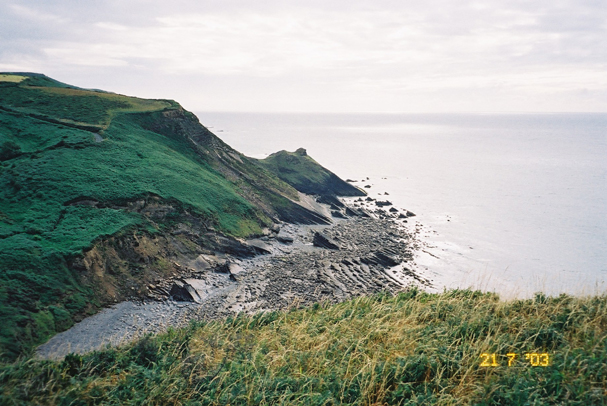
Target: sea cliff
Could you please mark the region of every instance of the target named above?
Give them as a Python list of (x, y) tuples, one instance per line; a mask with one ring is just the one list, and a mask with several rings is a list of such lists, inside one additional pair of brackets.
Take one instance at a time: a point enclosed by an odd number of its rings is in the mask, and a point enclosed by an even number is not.
[[(282, 151), (260, 161), (237, 152), (202, 125), (196, 117), (172, 100), (148, 100), (68, 85), (36, 73), (3, 73), (0, 78), (0, 315), (4, 327), (0, 334), (0, 353), (9, 360), (24, 353), (107, 306), (129, 300), (163, 300), (182, 297), (185, 286), (179, 280), (219, 272), (234, 263), (268, 252), (262, 245), (249, 242), (256, 239), (271, 239), (286, 244), (292, 237), (279, 235), (283, 225), (332, 225), (336, 218), (371, 218), (365, 210), (345, 206), (336, 196), (365, 196), (365, 192), (340, 179), (308, 156), (304, 148), (291, 152)], [(352, 267), (362, 265), (356, 258), (376, 255), (367, 245), (356, 243), (365, 250), (352, 261), (344, 257), (344, 275), (352, 274)], [(360, 278), (352, 277), (352, 287), (335, 287), (342, 297), (349, 297)], [(390, 288), (382, 278), (359, 292)], [(401, 262), (407, 256), (405, 243), (390, 254)], [(342, 269), (329, 261), (328, 269)], [(309, 301), (322, 299), (310, 296)]]

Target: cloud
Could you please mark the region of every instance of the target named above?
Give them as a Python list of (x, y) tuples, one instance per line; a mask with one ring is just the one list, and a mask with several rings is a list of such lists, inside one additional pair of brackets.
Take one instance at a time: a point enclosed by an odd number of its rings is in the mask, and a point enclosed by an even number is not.
[[(0, 44), (0, 62), (5, 66), (18, 66), (20, 60), (59, 70), (89, 69), (97, 76), (100, 68), (115, 68), (127, 75), (127, 70), (191, 79), (197, 76), (203, 84), (207, 78), (223, 84), (233, 98), (241, 97), (260, 83), (296, 89), (304, 100), (322, 97), (334, 105), (340, 102), (361, 107), (366, 100), (375, 100), (370, 109), (382, 109), (381, 99), (434, 98), (444, 91), (444, 108), (458, 103), (454, 92), (460, 91), (463, 98), (470, 91), (517, 93), (516, 100), (529, 99), (589, 89), (599, 92), (606, 89), (607, 48), (603, 46), (607, 33), (607, 14), (602, 1), (494, 1), (490, 2), (433, 0), (422, 2), (384, 0), (371, 4), (363, 0), (294, 2), (196, 1), (180, 0), (173, 2), (135, 0), (127, 2), (107, 0), (85, 5), (78, 1), (67, 0), (4, 6), (0, 20), (0, 39), (9, 39)], [(285, 105), (285, 99), (266, 100), (268, 107)], [(266, 91), (269, 98), (284, 93), (278, 89)], [(239, 87), (230, 86), (229, 82), (243, 84)]]
[(71, 21), (69, 19), (55, 14), (38, 10), (37, 9), (15, 4), (10, 4), (9, 7), (13, 12), (16, 15), (23, 18), (23, 19), (33, 21), (37, 23), (59, 23), (61, 24), (68, 23)]
[(120, 31), (124, 31), (129, 30), (127, 26), (111, 22), (99, 22), (95, 23), (96, 27), (108, 30)]
[(45, 54), (51, 59), (57, 61), (65, 61), (72, 65), (91, 66), (95, 67), (122, 66), (128, 66), (129, 64), (126, 60), (120, 59), (120, 55), (114, 56), (112, 45), (100, 44), (96, 44), (90, 47), (82, 48), (80, 44), (76, 44), (71, 48), (69, 44), (65, 44), (62, 48), (48, 48), (44, 49)]

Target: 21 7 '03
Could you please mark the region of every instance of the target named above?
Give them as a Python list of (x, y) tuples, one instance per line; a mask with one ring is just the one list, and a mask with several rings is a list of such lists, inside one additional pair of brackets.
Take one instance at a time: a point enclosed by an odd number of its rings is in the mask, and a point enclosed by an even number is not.
[[(530, 366), (537, 367), (546, 367), (550, 365), (550, 357), (548, 353), (524, 353), (524, 359)], [(498, 361), (498, 359), (503, 359), (504, 355), (492, 353), (482, 353), (480, 356), (481, 360), (480, 367), (497, 367), (502, 365)], [(514, 366), (519, 354), (513, 353), (508, 353), (504, 356), (507, 357), (507, 366), (509, 367)]]

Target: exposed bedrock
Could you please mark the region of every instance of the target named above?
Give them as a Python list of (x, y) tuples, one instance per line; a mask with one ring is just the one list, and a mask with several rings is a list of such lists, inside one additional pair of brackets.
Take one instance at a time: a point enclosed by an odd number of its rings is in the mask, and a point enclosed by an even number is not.
[(317, 197), (316, 201), (320, 203), (322, 203), (330, 205), (332, 209), (337, 210), (346, 207), (344, 203), (335, 196), (333, 195), (322, 195), (318, 197)]
[[(148, 291), (149, 297), (157, 300), (148, 300), (134, 308), (121, 304), (89, 319), (52, 339), (38, 350), (41, 357), (60, 357), (75, 349), (79, 352), (87, 352), (104, 346), (127, 341), (141, 334), (159, 332), (169, 326), (178, 326), (192, 319), (212, 319), (234, 315), (241, 312), (254, 313), (310, 304), (322, 301), (337, 302), (353, 297), (382, 291), (397, 292), (412, 285), (429, 286), (430, 282), (412, 270), (413, 264), (409, 264), (418, 243), (414, 234), (399, 226), (394, 219), (356, 217), (328, 226), (308, 226), (284, 224), (275, 236), (263, 242), (271, 253), (252, 257), (238, 257), (222, 252), (204, 252), (176, 267), (177, 271), (173, 276), (153, 284)], [(339, 250), (313, 245), (314, 240), (339, 245)], [(279, 241), (277, 237), (293, 239), (292, 243), (287, 245)]]
[(182, 280), (175, 280), (173, 284), (169, 293), (171, 297), (175, 300), (180, 301), (187, 301), (199, 303), (203, 302), (195, 288), (188, 283)]
[(315, 232), (314, 234), (313, 241), (313, 246), (329, 249), (335, 250), (339, 250), (340, 249), (339, 244), (335, 241), (319, 232)]

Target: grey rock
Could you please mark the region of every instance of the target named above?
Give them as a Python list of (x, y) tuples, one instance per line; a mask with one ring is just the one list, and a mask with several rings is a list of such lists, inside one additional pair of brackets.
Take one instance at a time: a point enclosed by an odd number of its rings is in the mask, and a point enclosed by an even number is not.
[(403, 261), (397, 256), (387, 252), (379, 251), (374, 254), (374, 255), (376, 262), (381, 265), (385, 267), (390, 267), (395, 266), (401, 263)]
[(251, 247), (259, 254), (269, 254), (273, 251), (272, 250), (271, 246), (267, 244), (267, 243), (260, 239), (252, 239), (254, 240), (249, 240), (247, 241), (247, 245)]
[(235, 263), (230, 263), (229, 266), (229, 270), (230, 278), (237, 281), (242, 278), (242, 274), (246, 271), (241, 266)]
[(286, 231), (283, 229), (277, 234), (276, 239), (279, 242), (285, 244), (290, 244), (294, 242), (294, 239), (291, 234)]
[(185, 301), (192, 302), (201, 303), (202, 299), (194, 288), (185, 281), (176, 280), (173, 284), (170, 291), (170, 295), (174, 300), (179, 301)]
[(344, 203), (339, 200), (336, 196), (330, 195), (322, 195), (318, 197), (317, 196), (316, 201), (320, 203), (329, 204), (332, 209), (338, 208), (337, 209), (345, 207)]
[(313, 241), (313, 245), (318, 247), (335, 250), (339, 250), (340, 248), (338, 244), (333, 240), (322, 234), (318, 232), (314, 233)]
[(346, 218), (346, 217), (341, 211), (337, 210), (332, 210), (334, 211), (331, 211), (332, 216), (338, 218)]
[(291, 244), (295, 241), (294, 240), (292, 237), (285, 235), (280, 235), (276, 237), (276, 239), (277, 241), (284, 244)]
[(229, 262), (223, 258), (219, 258), (216, 263), (216, 265), (214, 269), (215, 272), (224, 273), (229, 273)]
[(376, 201), (375, 204), (380, 207), (389, 206), (393, 205), (392, 204), (391, 202), (387, 201)]
[(356, 217), (371, 217), (370, 215), (365, 209), (361, 208), (355, 208), (347, 207), (345, 213), (347, 216)]

